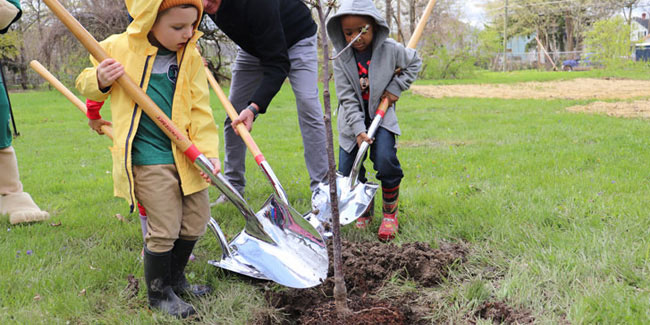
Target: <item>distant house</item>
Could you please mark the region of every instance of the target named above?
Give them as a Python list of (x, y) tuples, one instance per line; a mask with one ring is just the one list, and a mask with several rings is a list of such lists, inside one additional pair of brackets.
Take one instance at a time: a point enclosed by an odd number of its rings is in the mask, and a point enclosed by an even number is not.
[(631, 23), (631, 32), (630, 39), (633, 44), (634, 50), (634, 57), (636, 61), (650, 61), (650, 19), (648, 19), (647, 14), (643, 13), (641, 17), (634, 17)]
[(634, 17), (631, 22), (631, 26), (630, 39), (632, 43), (635, 43), (644, 40), (649, 33), (650, 25), (650, 19), (648, 19), (647, 14), (643, 13), (641, 17)]
[(529, 55), (529, 51), (527, 51), (526, 45), (535, 39), (535, 35), (533, 34), (531, 35), (519, 35), (512, 37), (508, 39), (506, 47), (509, 53), (509, 57), (520, 60), (524, 59)]
[[(508, 52), (507, 56), (509, 60), (517, 62), (524, 62), (529, 63), (537, 61), (538, 57), (536, 47), (530, 48), (529, 45), (531, 42), (535, 42), (535, 35), (534, 33), (530, 35), (519, 35), (512, 37), (508, 39), (506, 47)], [(546, 62), (545, 58), (540, 58), (542, 62)]]

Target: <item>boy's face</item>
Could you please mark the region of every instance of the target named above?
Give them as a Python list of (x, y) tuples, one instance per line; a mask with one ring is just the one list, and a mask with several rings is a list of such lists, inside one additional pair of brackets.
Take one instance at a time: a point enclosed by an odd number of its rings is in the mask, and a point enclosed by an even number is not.
[(359, 37), (352, 46), (356, 51), (363, 52), (370, 48), (373, 39), (374, 31), (373, 19), (367, 16), (355, 15), (346, 15), (341, 18), (341, 23), (342, 31), (345, 37), (346, 43), (349, 43), (353, 38), (357, 36), (366, 25), (369, 25), (368, 30)]
[(151, 34), (157, 43), (168, 50), (175, 52), (183, 47), (193, 35), (194, 31), (194, 26), (198, 18), (198, 9), (192, 6), (190, 7), (173, 7), (162, 12), (162, 15), (159, 15), (151, 30)]

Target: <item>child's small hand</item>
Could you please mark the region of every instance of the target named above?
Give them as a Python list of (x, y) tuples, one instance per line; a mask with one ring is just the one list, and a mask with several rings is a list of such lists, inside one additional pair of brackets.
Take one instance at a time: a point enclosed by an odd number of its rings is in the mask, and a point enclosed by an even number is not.
[(105, 133), (100, 129), (105, 125), (110, 126), (113, 124), (109, 121), (107, 121), (103, 119), (99, 118), (100, 119), (89, 119), (88, 126), (89, 124), (90, 128), (97, 132), (99, 135), (103, 135)]
[[(208, 158), (208, 159), (212, 164), (214, 167), (213, 174), (216, 175), (220, 172), (221, 168), (220, 163), (220, 159), (216, 158)], [(206, 182), (211, 183), (211, 180), (209, 176), (203, 172), (201, 172), (201, 177), (203, 177), (204, 178)]]
[(102, 89), (106, 88), (112, 85), (115, 80), (116, 80), (124, 74), (124, 67), (120, 63), (113, 59), (109, 58), (102, 61), (97, 67), (97, 77), (99, 88)]
[(385, 90), (381, 97), (382, 101), (384, 98), (388, 98), (389, 103), (389, 107), (399, 100), (399, 97)]
[(368, 136), (366, 132), (361, 132), (356, 138), (357, 143), (359, 147), (361, 146), (362, 142), (368, 142), (366, 143), (371, 144), (373, 143), (373, 139), (369, 137)]

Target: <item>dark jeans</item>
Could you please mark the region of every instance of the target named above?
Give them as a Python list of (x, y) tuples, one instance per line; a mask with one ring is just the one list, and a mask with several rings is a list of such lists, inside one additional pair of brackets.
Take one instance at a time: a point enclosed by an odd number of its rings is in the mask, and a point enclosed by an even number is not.
[[(392, 188), (400, 184), (403, 174), (397, 155), (396, 143), (394, 134), (379, 126), (376, 133), (374, 141), (369, 148), (370, 156), (370, 160), (374, 163), (373, 168), (377, 171), (376, 178), (381, 181), (381, 187)], [(356, 147), (349, 153), (339, 147), (339, 172), (345, 176), (349, 176), (356, 156), (359, 148)], [(359, 181), (365, 183), (367, 180), (365, 176), (366, 170), (362, 163), (360, 167), (359, 176)], [(365, 161), (367, 153), (362, 160)]]

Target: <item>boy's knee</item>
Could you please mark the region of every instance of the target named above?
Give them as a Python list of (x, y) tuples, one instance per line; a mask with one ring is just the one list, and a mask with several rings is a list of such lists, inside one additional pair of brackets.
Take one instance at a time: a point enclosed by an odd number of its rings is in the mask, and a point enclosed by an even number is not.
[(196, 241), (201, 237), (199, 236), (192, 236), (184, 235), (180, 235), (179, 238), (180, 239), (187, 241)]
[(145, 239), (147, 250), (156, 253), (163, 253), (172, 250), (174, 245), (175, 239), (168, 238), (154, 237), (150, 237)]

